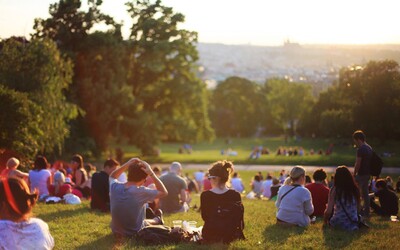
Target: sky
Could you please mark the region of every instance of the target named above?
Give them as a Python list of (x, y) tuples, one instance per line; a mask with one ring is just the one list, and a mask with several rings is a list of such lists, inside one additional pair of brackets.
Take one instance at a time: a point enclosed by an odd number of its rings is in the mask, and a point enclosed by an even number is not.
[[(180, 27), (198, 32), (200, 42), (215, 43), (265, 45), (273, 46), (280, 45), (287, 39), (302, 44), (400, 44), (400, 16), (397, 12), (400, 8), (400, 1), (394, 0), (258, 0), (162, 0), (163, 4), (185, 15), (186, 21)], [(19, 36), (24, 35), (28, 37), (33, 31), (34, 18), (40, 17), (44, 18), (49, 17), (48, 10), (50, 4), (57, 0), (0, 0), (0, 38), (6, 38), (14, 35)], [(123, 34), (126, 39), (129, 35), (129, 30), (132, 23), (124, 5), (127, 0), (103, 0), (102, 11), (112, 16), (118, 21), (124, 21)]]

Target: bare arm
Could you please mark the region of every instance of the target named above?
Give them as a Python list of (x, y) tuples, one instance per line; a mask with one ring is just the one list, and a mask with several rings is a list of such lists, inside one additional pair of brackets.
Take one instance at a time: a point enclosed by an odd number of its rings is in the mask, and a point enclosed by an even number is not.
[(324, 213), (324, 224), (328, 224), (329, 220), (330, 216), (331, 217), (334, 207), (335, 197), (336, 193), (335, 188), (332, 188), (330, 191), (328, 199), (328, 204), (326, 209)]
[(187, 197), (186, 190), (185, 189), (181, 189), (180, 196), (181, 201), (183, 202), (187, 202)]
[(354, 168), (354, 175), (358, 175), (357, 174), (360, 168), (361, 164), (361, 159), (362, 159), (361, 157), (357, 157), (356, 160)]
[(150, 176), (153, 180), (155, 185), (158, 192), (157, 197), (156, 195), (155, 199), (162, 198), (168, 195), (168, 192), (164, 185), (156, 175), (151, 168), (151, 167), (147, 162), (143, 161), (141, 161), (143, 171)]
[(22, 178), (28, 178), (29, 176), (29, 174), (27, 173), (22, 172), (18, 170), (16, 170), (14, 171), (17, 177)]

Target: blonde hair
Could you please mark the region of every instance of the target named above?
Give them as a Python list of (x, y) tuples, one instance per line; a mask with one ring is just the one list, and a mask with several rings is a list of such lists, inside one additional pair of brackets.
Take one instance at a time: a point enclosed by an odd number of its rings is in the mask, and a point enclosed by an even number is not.
[(17, 168), (19, 166), (20, 162), (17, 158), (11, 157), (13, 158), (8, 159), (7, 164), (6, 162), (6, 167), (10, 169), (13, 168)]

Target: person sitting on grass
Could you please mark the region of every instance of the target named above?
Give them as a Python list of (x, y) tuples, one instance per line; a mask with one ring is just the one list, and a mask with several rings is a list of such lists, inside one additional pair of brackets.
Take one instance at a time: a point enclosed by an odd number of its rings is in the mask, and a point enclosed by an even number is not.
[[(113, 233), (117, 238), (126, 237), (132, 237), (136, 235), (136, 233), (146, 226), (163, 224), (162, 214), (162, 210), (157, 210), (155, 214), (146, 211), (146, 204), (156, 199), (164, 197), (168, 195), (168, 191), (155, 174), (148, 163), (137, 158), (132, 158), (119, 168), (113, 171), (110, 175), (110, 193), (111, 223), (111, 229)], [(157, 189), (153, 190), (143, 186), (145, 181), (148, 176), (151, 176)], [(128, 168), (128, 181), (125, 183), (121, 183), (116, 179)], [(146, 214), (150, 215), (146, 218)]]
[(61, 198), (63, 198), (65, 194), (72, 193), (72, 187), (70, 184), (66, 184), (65, 182), (65, 178), (64, 174), (60, 171), (56, 171), (54, 175), (54, 184), (49, 186), (49, 192), (51, 196), (55, 196)]
[(312, 203), (312, 199), (310, 191), (303, 186), (305, 182), (305, 168), (297, 166), (291, 170), (290, 175), (285, 183), (288, 185), (284, 185), (279, 189), (276, 203), (277, 211), (276, 215), (278, 224), (289, 225), (295, 225), (303, 227), (310, 225), (310, 215), (314, 212), (314, 208)]
[(321, 168), (322, 169), (317, 169), (313, 174), (314, 183), (307, 184), (305, 187), (311, 192), (312, 199), (314, 208), (314, 211), (313, 216), (323, 216), (326, 209), (326, 206), (328, 202), (329, 190), (330, 189), (326, 187), (326, 178), (327, 176), (325, 171)]
[(6, 164), (6, 168), (2, 171), (0, 176), (2, 176), (6, 178), (21, 178), (25, 180), (27, 180), (29, 175), (26, 173), (22, 172), (18, 170), (17, 169), (20, 163), (20, 161), (16, 158), (13, 157), (9, 159)]
[(360, 208), (360, 192), (353, 176), (349, 170), (346, 166), (339, 166), (335, 172), (334, 185), (331, 189), (329, 195), (327, 208), (324, 214), (324, 224), (350, 231), (359, 230), (358, 221), (358, 212)]
[(43, 201), (49, 196), (49, 192), (48, 188), (52, 183), (52, 178), (51, 173), (48, 169), (49, 163), (48, 165), (47, 159), (43, 156), (38, 156), (35, 160), (33, 170), (29, 170), (29, 177), (30, 189), (32, 192), (36, 189), (38, 190), (39, 200)]
[(109, 175), (116, 169), (119, 164), (115, 159), (109, 159), (104, 162), (102, 171), (94, 173), (92, 177), (91, 190), (91, 200), (90, 205), (91, 209), (97, 209), (103, 212), (110, 212), (110, 206), (109, 183)]
[(182, 165), (178, 162), (173, 162), (169, 169), (169, 173), (161, 176), (160, 179), (165, 186), (168, 191), (168, 196), (160, 199), (160, 206), (164, 213), (170, 213), (187, 212), (187, 207), (188, 199), (186, 191), (187, 191), (187, 184), (185, 180), (180, 176), (182, 171)]
[(0, 249), (52, 249), (54, 246), (54, 240), (50, 233), (48, 225), (40, 219), (36, 218), (31, 218), (31, 212), (36, 203), (38, 197), (38, 193), (31, 193), (25, 181), (21, 179), (11, 178), (7, 179), (3, 177), (0, 182)]
[(271, 187), (273, 182), (272, 177), (268, 172), (266, 179), (262, 184), (262, 193), (263, 197), (270, 199), (271, 197)]
[(261, 198), (262, 190), (262, 185), (261, 178), (259, 174), (255, 175), (250, 185), (252, 190), (255, 194), (256, 199), (257, 198)]
[[(399, 208), (398, 205), (398, 198), (394, 191), (390, 190), (387, 186), (386, 180), (380, 179), (376, 181), (376, 187), (378, 191), (374, 194), (370, 195), (372, 196), (370, 202), (371, 207), (376, 214), (383, 216), (388, 216), (395, 215), (397, 216)], [(374, 196), (378, 197), (379, 199), (380, 206), (374, 202)]]
[(232, 189), (228, 189), (227, 184), (230, 175), (233, 170), (233, 166), (232, 162), (226, 161), (218, 161), (210, 168), (208, 172), (212, 187), (212, 189), (203, 192), (200, 197), (200, 207), (202, 219), (204, 220), (204, 225), (202, 231), (202, 236), (205, 243), (214, 243), (221, 242), (227, 244), (235, 240), (245, 238), (243, 233), (244, 225), (243, 217), (244, 213), (244, 208), (241, 199), (240, 193)]
[(278, 179), (277, 178), (273, 178), (272, 182), (272, 186), (270, 187), (271, 193), (270, 201), (271, 200), (276, 201), (278, 192), (281, 186), (281, 185)]

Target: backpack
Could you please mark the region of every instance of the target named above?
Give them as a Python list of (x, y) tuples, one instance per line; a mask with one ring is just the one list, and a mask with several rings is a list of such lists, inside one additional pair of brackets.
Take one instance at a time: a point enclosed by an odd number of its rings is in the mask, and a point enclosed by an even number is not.
[(370, 162), (370, 175), (374, 176), (378, 176), (382, 173), (381, 172), (383, 165), (383, 160), (375, 153), (377, 152), (372, 151), (372, 154)]

